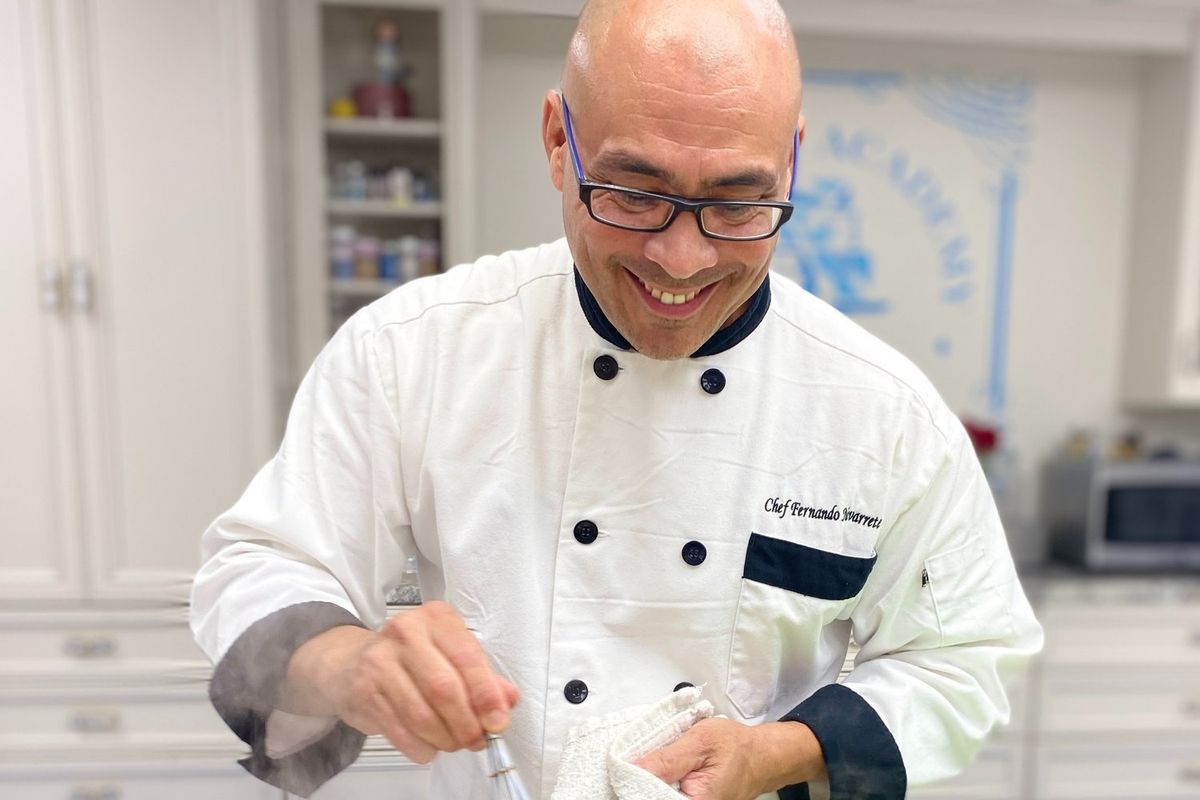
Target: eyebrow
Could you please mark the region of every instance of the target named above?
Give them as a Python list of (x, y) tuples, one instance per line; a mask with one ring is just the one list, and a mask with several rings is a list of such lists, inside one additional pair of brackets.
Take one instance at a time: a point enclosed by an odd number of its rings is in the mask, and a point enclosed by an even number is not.
[[(622, 150), (612, 150), (597, 156), (593, 165), (604, 171), (614, 171), (645, 176), (661, 180), (669, 184), (676, 185), (675, 176), (669, 171), (655, 165), (635, 154)], [(702, 186), (703, 191), (722, 188), (747, 187), (768, 190), (774, 188), (778, 180), (774, 174), (768, 170), (756, 168), (750, 168), (728, 175), (705, 181)]]

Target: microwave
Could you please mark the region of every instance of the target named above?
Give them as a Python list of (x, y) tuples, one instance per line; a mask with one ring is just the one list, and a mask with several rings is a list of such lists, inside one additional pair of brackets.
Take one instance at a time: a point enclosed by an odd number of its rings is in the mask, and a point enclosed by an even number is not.
[(1052, 557), (1096, 570), (1165, 571), (1200, 571), (1200, 461), (1157, 461), (1107, 462), (1094, 459), (1064, 459), (1047, 463), (1043, 476), (1042, 508)]

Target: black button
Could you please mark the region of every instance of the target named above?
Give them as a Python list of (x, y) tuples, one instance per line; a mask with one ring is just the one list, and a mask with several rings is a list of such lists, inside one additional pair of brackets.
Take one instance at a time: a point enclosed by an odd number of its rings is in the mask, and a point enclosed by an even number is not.
[(568, 701), (573, 704), (579, 704), (586, 700), (588, 693), (588, 687), (583, 681), (575, 679), (568, 682), (564, 688), (564, 695)]
[(699, 541), (690, 541), (682, 548), (682, 557), (685, 562), (692, 566), (698, 566), (706, 559), (706, 547)]
[(574, 525), (574, 535), (578, 542), (587, 545), (595, 541), (598, 535), (598, 529), (595, 523), (589, 520), (583, 520)]
[(683, 688), (695, 687), (693, 683), (687, 682), (680, 682), (674, 687), (673, 692), (676, 692)]
[(616, 377), (618, 372), (618, 364), (615, 358), (611, 355), (605, 354), (596, 358), (593, 364), (593, 368), (596, 375), (603, 380), (608, 381)]
[(719, 393), (725, 388), (726, 382), (726, 378), (720, 370), (715, 368), (710, 368), (703, 373), (700, 380), (700, 384), (703, 390), (708, 393), (714, 395)]

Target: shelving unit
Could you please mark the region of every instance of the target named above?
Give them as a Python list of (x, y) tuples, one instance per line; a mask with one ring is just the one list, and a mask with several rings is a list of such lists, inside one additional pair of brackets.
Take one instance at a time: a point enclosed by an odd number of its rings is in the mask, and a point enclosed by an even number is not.
[[(282, 4), (287, 52), (287, 86), (292, 174), (290, 219), (295, 313), (292, 318), (293, 378), (300, 376), (329, 337), (353, 312), (412, 278), (437, 273), (463, 257), (463, 243), (471, 237), (469, 214), (458, 211), (468, 193), (461, 189), (471, 158), (460, 121), (472, 100), (448, 89), (463, 84), (474, 56), (462, 53), (461, 41), (470, 41), (474, 14), (460, 3), (443, 0), (296, 0)], [(375, 27), (385, 21), (395, 24), (402, 81), (410, 101), (407, 116), (361, 116), (365, 109), (346, 105), (357, 85), (375, 80)], [(373, 269), (371, 251), (388, 252)], [(346, 243), (372, 240), (356, 248)]]

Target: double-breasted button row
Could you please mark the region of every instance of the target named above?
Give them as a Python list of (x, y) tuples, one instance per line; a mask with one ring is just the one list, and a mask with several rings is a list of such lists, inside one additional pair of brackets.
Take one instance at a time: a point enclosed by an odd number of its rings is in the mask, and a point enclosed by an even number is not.
[[(686, 543), (681, 550), (681, 556), (684, 562), (692, 566), (698, 566), (703, 563), (707, 555), (707, 550), (704, 544), (695, 540)], [(589, 545), (597, 540), (599, 531), (597, 526), (593, 521), (584, 519), (576, 523), (573, 529), (574, 538), (581, 544)]]
[[(609, 354), (604, 354), (597, 357), (593, 362), (593, 370), (597, 377), (605, 381), (610, 381), (617, 377), (620, 368), (616, 358)], [(700, 378), (700, 385), (704, 392), (713, 395), (720, 393), (725, 387), (726, 379), (722, 371), (713, 367), (704, 371)]]

